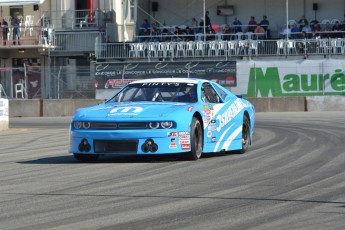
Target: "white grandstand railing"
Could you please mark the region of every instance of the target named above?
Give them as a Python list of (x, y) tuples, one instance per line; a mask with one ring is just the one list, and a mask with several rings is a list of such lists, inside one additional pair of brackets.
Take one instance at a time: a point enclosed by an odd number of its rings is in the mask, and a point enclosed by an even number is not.
[(220, 41), (208, 41), (178, 42), (149, 42), (127, 43), (102, 43), (99, 39), (95, 45), (95, 59), (135, 59), (139, 60), (164, 59), (171, 59), (169, 60), (188, 58), (221, 58), (226, 59), (240, 57), (256, 57), (279, 56), (297, 56), (326, 55), (345, 55), (345, 38), (326, 38), (324, 39), (298, 39), (260, 40), (242, 40)]

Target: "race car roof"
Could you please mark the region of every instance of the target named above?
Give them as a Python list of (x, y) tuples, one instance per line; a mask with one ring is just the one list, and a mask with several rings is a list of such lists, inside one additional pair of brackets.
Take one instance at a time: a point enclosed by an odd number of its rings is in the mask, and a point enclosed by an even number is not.
[(150, 79), (146, 79), (140, 80), (133, 82), (131, 82), (131, 84), (140, 83), (144, 83), (159, 82), (161, 83), (164, 82), (183, 83), (187, 83), (196, 84), (201, 81), (202, 81), (201, 79), (191, 78), (154, 78)]

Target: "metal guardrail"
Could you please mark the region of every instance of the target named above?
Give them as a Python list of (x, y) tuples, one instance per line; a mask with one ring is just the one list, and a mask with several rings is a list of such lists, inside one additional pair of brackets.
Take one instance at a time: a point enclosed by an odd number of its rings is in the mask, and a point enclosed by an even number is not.
[(108, 60), (115, 59), (132, 59), (141, 60), (162, 59), (169, 59), (171, 60), (185, 58), (223, 58), (225, 59), (237, 57), (256, 57), (279, 56), (301, 56), (305, 57), (313, 55), (345, 55), (345, 38), (326, 38), (324, 39), (298, 39), (260, 40), (235, 40), (225, 41), (221, 40), (215, 41), (164, 42), (150, 42), (128, 43), (103, 43), (96, 40), (95, 54), (95, 58)]

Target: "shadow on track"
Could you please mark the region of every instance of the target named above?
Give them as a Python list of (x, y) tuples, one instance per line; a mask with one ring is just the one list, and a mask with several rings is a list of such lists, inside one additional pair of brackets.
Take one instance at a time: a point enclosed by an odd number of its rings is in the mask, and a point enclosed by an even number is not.
[[(91, 164), (114, 163), (159, 163), (176, 162), (180, 162), (187, 161), (181, 155), (175, 154), (170, 155), (139, 155), (117, 156), (108, 155), (106, 156), (101, 156), (97, 161), (93, 162), (82, 162), (77, 160), (71, 155), (48, 157), (31, 160), (25, 161), (20, 161), (16, 163), (23, 164), (81, 164)], [(203, 155), (199, 161), (205, 159), (205, 160), (210, 158), (223, 157), (233, 155), (238, 155), (236, 154), (213, 153), (209, 153)]]

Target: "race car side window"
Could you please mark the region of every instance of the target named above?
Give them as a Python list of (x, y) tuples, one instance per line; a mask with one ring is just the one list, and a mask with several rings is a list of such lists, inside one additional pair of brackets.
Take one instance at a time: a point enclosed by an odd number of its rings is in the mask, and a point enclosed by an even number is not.
[(223, 100), (225, 99), (228, 94), (216, 84), (212, 84), (212, 85), (218, 93)]
[(220, 97), (219, 97), (217, 93), (209, 83), (203, 83), (201, 90), (201, 95), (202, 99), (204, 102), (215, 103), (222, 103), (222, 101)]

